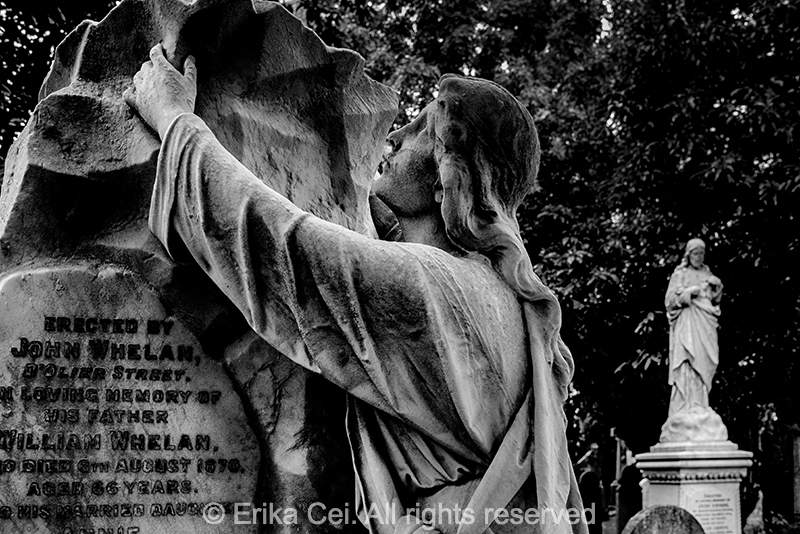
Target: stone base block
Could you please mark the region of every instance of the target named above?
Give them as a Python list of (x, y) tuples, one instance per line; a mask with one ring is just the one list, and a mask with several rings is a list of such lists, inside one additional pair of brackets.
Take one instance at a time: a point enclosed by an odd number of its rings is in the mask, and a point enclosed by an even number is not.
[(660, 443), (651, 448), (650, 452), (636, 456), (636, 464), (642, 473), (643, 503), (644, 508), (656, 505), (673, 505), (686, 509), (699, 521), (706, 534), (741, 534), (740, 482), (747, 475), (747, 470), (752, 464), (752, 452), (738, 450), (735, 444), (729, 441), (709, 441), (705, 442), (684, 442)]

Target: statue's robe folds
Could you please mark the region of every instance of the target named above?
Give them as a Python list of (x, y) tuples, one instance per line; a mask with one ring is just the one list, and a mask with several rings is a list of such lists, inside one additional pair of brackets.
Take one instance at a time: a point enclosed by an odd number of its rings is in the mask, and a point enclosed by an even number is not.
[[(691, 296), (691, 288), (711, 279), (713, 275), (706, 265), (698, 269), (688, 266), (681, 266), (675, 270), (671, 278), (665, 298), (665, 305), (670, 326), (669, 348), (670, 360), (669, 384), (677, 387), (685, 404), (679, 403), (685, 410), (696, 404), (701, 407), (708, 407), (708, 396), (719, 360), (719, 349), (717, 332), (720, 309), (718, 304), (721, 293), (721, 288), (713, 295), (710, 289), (705, 289), (697, 296)], [(670, 415), (678, 409), (678, 405), (670, 406)]]
[(415, 508), (444, 532), (482, 533), (495, 516), (484, 511), (493, 505), (519, 511), (491, 525), (494, 532), (585, 532), (585, 523), (566, 516), (565, 508), (581, 506), (566, 446), (563, 401), (565, 384), (555, 385), (549, 343), (530, 303), (521, 303), (484, 257), (477, 255), (457, 257), (426, 245), (377, 241), (307, 214), (262, 183), (221, 146), (201, 119), (189, 113), (175, 118), (162, 144), (150, 215), (150, 227), (176, 260), (193, 258), (244, 314), (253, 330), (285, 356), (332, 381), (351, 394), (347, 423), (357, 480), (358, 517), (375, 533), (410, 532), (418, 527), (408, 518)]

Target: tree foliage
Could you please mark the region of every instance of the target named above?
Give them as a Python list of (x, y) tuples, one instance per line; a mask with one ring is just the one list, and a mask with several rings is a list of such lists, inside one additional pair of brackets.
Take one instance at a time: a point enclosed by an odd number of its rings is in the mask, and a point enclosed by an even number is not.
[(0, 79), (0, 167), (15, 137), (23, 128), (37, 101), (39, 88), (47, 73), (54, 48), (74, 28), (85, 19), (100, 20), (119, 1), (109, 0), (82, 0), (78, 2), (67, 2), (8, 0), (0, 0)]
[[(538, 125), (543, 151), (539, 190), (520, 211), (522, 232), (538, 272), (560, 294), (565, 320), (563, 334), (579, 365), (569, 409), (574, 424), (569, 432), (574, 454), (583, 453), (588, 441), (606, 442), (612, 426), (637, 453), (655, 443), (667, 410), (667, 324), (662, 306), (668, 278), (681, 257), (683, 244), (691, 237), (702, 237), (708, 244), (707, 262), (726, 285), (720, 334), (721, 361), (710, 400), (729, 426), (732, 441), (756, 453), (755, 479), (764, 489), (770, 511), (791, 512), (790, 430), (798, 425), (800, 396), (793, 394), (800, 337), (800, 290), (796, 266), (800, 263), (800, 153), (797, 149), (800, 98), (800, 4), (787, 0), (720, 0), (714, 3), (652, 0), (288, 0), (283, 3), (332, 45), (353, 48), (366, 58), (369, 75), (394, 87), (402, 97), (397, 125), (409, 121), (435, 94), (437, 77), (449, 71), (490, 78), (510, 89), (530, 110)], [(15, 8), (0, 0), (3, 117), (0, 121), (0, 154), (31, 111), (53, 44), (83, 17), (99, 18), (112, 2), (95, 0), (46, 8), (33, 1)]]

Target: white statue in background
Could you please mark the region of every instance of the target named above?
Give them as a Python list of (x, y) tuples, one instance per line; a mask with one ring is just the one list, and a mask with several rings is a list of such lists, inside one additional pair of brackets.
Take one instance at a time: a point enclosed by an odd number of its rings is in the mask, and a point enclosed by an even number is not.
[(721, 280), (713, 274), (705, 263), (705, 243), (700, 239), (696, 238), (689, 241), (682, 261), (672, 274), (665, 298), (665, 305), (670, 326), (669, 347), (669, 383), (672, 387), (668, 419), (662, 428), (661, 442), (727, 440), (727, 430), (719, 417), (709, 406), (709, 393), (719, 360), (718, 321), (723, 286)]

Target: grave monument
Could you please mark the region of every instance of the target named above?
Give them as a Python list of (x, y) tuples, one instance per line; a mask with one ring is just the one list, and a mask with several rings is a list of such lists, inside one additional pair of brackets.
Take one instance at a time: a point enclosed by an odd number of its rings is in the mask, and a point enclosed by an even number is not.
[[(516, 209), (534, 185), (540, 153), (533, 119), (521, 103), (491, 81), (444, 75), (438, 96), (410, 126), (392, 134), (388, 168), (374, 187), (406, 222), (409, 195), (437, 227), (406, 226), (439, 242), (387, 243), (376, 239), (383, 206), (369, 194), (397, 101), (392, 91), (366, 77), (358, 54), (328, 47), (279, 5), (261, 0), (123, 0), (101, 23), (84, 22), (60, 45), (34, 114), (8, 156), (0, 197), (0, 378), (0, 531), (72, 534), (195, 532), (364, 532), (363, 523), (379, 534), (432, 531), (465, 534), (529, 532), (535, 523), (541, 533), (585, 532), (579, 495), (567, 452), (563, 404), (574, 365), (560, 337), (560, 309), (554, 295), (534, 274), (516, 222)], [(161, 129), (142, 102), (162, 102), (148, 76), (190, 77), (198, 99)], [(365, 508), (375, 504), (388, 506), (377, 516)]]
[(643, 476), (643, 506), (672, 505), (686, 509), (698, 520), (706, 534), (741, 534), (740, 484), (752, 462), (752, 453), (740, 450), (728, 438), (727, 429), (719, 416), (709, 405), (708, 396), (719, 359), (717, 328), (723, 284), (705, 264), (705, 243), (699, 239), (692, 239), (687, 243), (683, 260), (671, 276), (665, 299), (666, 310), (670, 325), (669, 348), (669, 382), (672, 387), (668, 418), (664, 424), (659, 442), (647, 453), (637, 455), (636, 464)]

